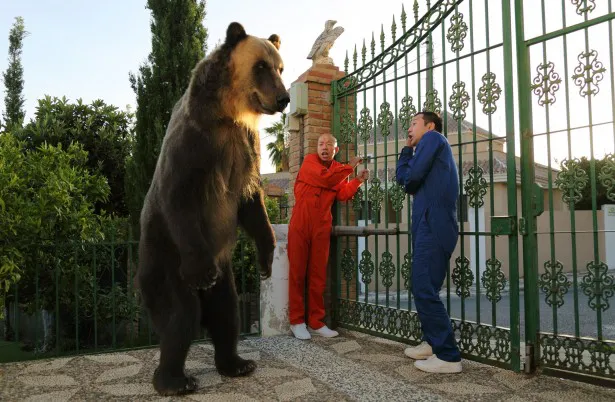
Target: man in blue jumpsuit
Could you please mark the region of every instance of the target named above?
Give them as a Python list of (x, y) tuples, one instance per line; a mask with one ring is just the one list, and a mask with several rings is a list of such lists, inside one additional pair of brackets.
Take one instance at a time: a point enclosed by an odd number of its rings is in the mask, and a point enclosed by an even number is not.
[(439, 292), (443, 284), (451, 255), (456, 247), (459, 231), (457, 220), (457, 201), (459, 193), (458, 174), (451, 148), (447, 140), (442, 134), (442, 120), (437, 114), (430, 112), (421, 112), (415, 115), (408, 130), (406, 145), (402, 150), (397, 164), (396, 175), (397, 182), (404, 187), (406, 193), (414, 195), (412, 210), (412, 244), (413, 248), (412, 281), (412, 292), (423, 333), (423, 341), (419, 346), (405, 349), (405, 355), (416, 360), (415, 365), (420, 370), (433, 373), (457, 373), (462, 371), (460, 353), (456, 343), (449, 316), (439, 296)]

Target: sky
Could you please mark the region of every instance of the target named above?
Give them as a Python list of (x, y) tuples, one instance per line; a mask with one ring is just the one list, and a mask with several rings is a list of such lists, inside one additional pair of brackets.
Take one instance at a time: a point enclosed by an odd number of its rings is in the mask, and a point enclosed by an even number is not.
[[(16, 16), (23, 16), (29, 36), (24, 41), (23, 58), (27, 120), (33, 117), (38, 100), (46, 95), (64, 97), (72, 101), (80, 98), (85, 102), (101, 99), (122, 109), (128, 106), (135, 110), (135, 97), (128, 80), (128, 72), (137, 72), (139, 66), (147, 57), (151, 49), (150, 16), (143, 0), (107, 0), (103, 2), (88, 0), (0, 0), (0, 70), (5, 71), (7, 64), (8, 34)], [(249, 34), (267, 38), (272, 33), (280, 34), (282, 41), (280, 52), (285, 63), (283, 79), (287, 87), (311, 65), (311, 61), (306, 58), (315, 40), (323, 30), (325, 21), (332, 18), (345, 29), (330, 51), (330, 55), (341, 69), (347, 50), (351, 56), (355, 45), (360, 49), (364, 38), (368, 45), (374, 31), (377, 43), (383, 23), (387, 46), (391, 43), (390, 30), (394, 15), (400, 33), (401, 0), (387, 0), (379, 2), (363, 0), (314, 0), (302, 3), (262, 0), (258, 2), (241, 0), (207, 1), (205, 25), (209, 32), (208, 43), (210, 49), (223, 38), (228, 24), (235, 21), (242, 23)], [(596, 49), (607, 70), (592, 108), (594, 124), (613, 121), (610, 50), (608, 24), (589, 31), (591, 36), (590, 48)], [(577, 56), (585, 48), (584, 32), (569, 35), (568, 74), (567, 78), (571, 127), (587, 125), (589, 117), (586, 98), (578, 97), (579, 88), (569, 79), (578, 63)], [(488, 2), (492, 5), (486, 13), (483, 0), (473, 0), (475, 50), (486, 46), (485, 25), (489, 26), (491, 44), (501, 41), (501, 8), (498, 2)], [(494, 72), (503, 91), (491, 120), (492, 131), (498, 136), (504, 133), (505, 110), (504, 105), (503, 54), (500, 48), (490, 52), (489, 70)], [(556, 95), (557, 101), (549, 110), (550, 130), (566, 129), (567, 122), (565, 88), (563, 83)], [(594, 152), (597, 157), (613, 151), (615, 138), (612, 122), (595, 128)], [(536, 139), (536, 161), (543, 163), (562, 159), (568, 155), (568, 145), (552, 145), (551, 155), (546, 154), (546, 136)], [(434, 74), (434, 83), (440, 94), (448, 93), (442, 103), (448, 105), (452, 85), (456, 80), (456, 65), (446, 66), (446, 89), (444, 85), (444, 68), (437, 69)], [(525, 24), (528, 38), (540, 35), (542, 27), (540, 13), (526, 0)], [(267, 137), (263, 129), (279, 119), (281, 115), (265, 116), (261, 121), (262, 155), (261, 173), (274, 172), (264, 146), (273, 139)], [(548, 41), (546, 61), (553, 61), (560, 76), (564, 79), (562, 40)], [(573, 156), (590, 155), (587, 129), (571, 133), (571, 148)], [(435, 64), (452, 57), (449, 43), (443, 42), (441, 30), (437, 29), (434, 39)], [(557, 29), (561, 21), (561, 1), (549, 0), (547, 30)], [(546, 128), (546, 110), (536, 104), (538, 98), (533, 94), (535, 132), (544, 132)], [(474, 107), (477, 124), (487, 129), (490, 123), (480, 109), (482, 104), (470, 101), (466, 119), (472, 121)], [(474, 88), (477, 94), (486, 68), (486, 57), (482, 55), (475, 58)], [(461, 63), (459, 80), (465, 81), (467, 90), (472, 94), (470, 58)], [(536, 74), (536, 67), (543, 59), (542, 46), (534, 46), (531, 50), (532, 79)], [(581, 22), (572, 5), (567, 4), (568, 25)], [(418, 82), (425, 85), (425, 74), (421, 78), (411, 77), (410, 86), (416, 100), (420, 94), (416, 90)], [(607, 1), (599, 1), (594, 16), (606, 14)], [(469, 1), (465, 1), (459, 9), (468, 24)], [(378, 104), (382, 103), (384, 95), (380, 86), (375, 95)], [(412, 20), (412, 1), (405, 1), (406, 11)], [(470, 52), (469, 33), (461, 54)], [(420, 16), (426, 11), (425, 1), (420, 1)], [(389, 83), (387, 92), (389, 101), (394, 88)], [(412, 57), (407, 62), (411, 69), (417, 66)], [(551, 136), (567, 140), (567, 133)], [(394, 67), (399, 71), (405, 66), (402, 62)], [(423, 68), (425, 46), (417, 51), (423, 55)], [(373, 93), (368, 92), (370, 110)], [(391, 69), (385, 77), (392, 78)], [(515, 114), (519, 110), (515, 99)], [(400, 80), (398, 89), (404, 87)]]
[[(101, 99), (122, 109), (131, 104), (132, 110), (136, 107), (135, 97), (128, 80), (129, 72), (137, 72), (140, 64), (145, 61), (151, 49), (150, 16), (145, 0), (107, 0), (103, 1), (83, 0), (0, 0), (0, 70), (4, 71), (7, 65), (8, 35), (16, 16), (22, 16), (29, 35), (24, 42), (22, 61), (24, 67), (26, 120), (34, 116), (37, 100), (47, 95), (60, 97), (65, 96), (71, 101), (80, 98), (85, 102)], [(249, 34), (266, 38), (273, 33), (280, 35), (282, 42), (280, 51), (285, 63), (283, 79), (287, 87), (312, 65), (307, 56), (314, 41), (323, 30), (327, 19), (336, 19), (345, 30), (330, 52), (337, 64), (342, 67), (346, 49), (352, 49), (357, 38), (361, 38), (380, 28), (380, 21), (392, 21), (393, 14), (400, 15), (401, 3), (391, 1), (391, 7), (373, 7), (374, 2), (362, 0), (313, 0), (308, 3), (299, 3), (264, 0), (258, 2), (241, 0), (211, 0), (206, 3), (206, 17), (204, 23), (209, 32), (208, 43), (210, 49), (225, 36), (226, 29), (232, 21), (240, 22)], [(263, 153), (261, 171), (267, 173), (275, 171), (264, 148), (271, 138), (262, 138)], [(267, 127), (280, 118), (279, 114), (262, 118), (261, 128)], [(4, 87), (0, 85), (3, 100)], [(2, 101), (0, 111), (5, 110)]]

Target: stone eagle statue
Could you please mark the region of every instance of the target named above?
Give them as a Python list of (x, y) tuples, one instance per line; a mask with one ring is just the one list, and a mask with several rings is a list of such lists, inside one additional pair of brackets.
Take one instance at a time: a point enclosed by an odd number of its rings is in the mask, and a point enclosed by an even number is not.
[(313, 65), (320, 64), (333, 64), (333, 60), (327, 55), (333, 45), (335, 40), (344, 32), (344, 28), (340, 26), (333, 28), (333, 26), (338, 22), (335, 20), (327, 20), (325, 24), (325, 29), (319, 36), (314, 43), (312, 48), (307, 58), (312, 60)]

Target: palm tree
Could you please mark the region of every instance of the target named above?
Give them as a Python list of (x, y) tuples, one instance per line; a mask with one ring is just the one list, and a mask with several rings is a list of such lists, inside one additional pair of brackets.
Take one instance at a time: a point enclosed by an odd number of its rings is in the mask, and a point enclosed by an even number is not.
[(289, 170), (289, 149), (284, 123), (286, 114), (282, 113), (280, 121), (273, 124), (272, 126), (265, 128), (265, 132), (269, 135), (274, 136), (275, 140), (267, 144), (266, 148), (269, 152), (269, 158), (276, 168), (276, 172), (287, 171)]

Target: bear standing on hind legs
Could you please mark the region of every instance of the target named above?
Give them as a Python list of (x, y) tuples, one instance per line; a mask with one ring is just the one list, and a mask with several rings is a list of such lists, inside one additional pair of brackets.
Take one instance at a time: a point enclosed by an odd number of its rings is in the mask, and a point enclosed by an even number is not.
[(141, 212), (141, 234), (137, 280), (145, 307), (160, 338), (160, 363), (154, 372), (153, 385), (160, 395), (176, 395), (194, 392), (197, 387), (195, 379), (184, 374), (184, 364), (191, 342), (201, 327), (206, 328), (215, 348), (215, 365), (220, 375), (237, 376), (249, 374), (257, 368), (254, 361), (241, 359), (237, 353), (239, 329), (238, 302), (231, 265), (237, 226), (241, 225), (248, 234), (255, 239), (262, 278), (270, 277), (275, 239), (265, 208), (260, 182), (260, 147), (257, 122), (262, 114), (272, 115), (285, 109), (290, 100), (281, 78), (283, 63), (278, 51), (279, 43), (248, 35), (239, 23), (231, 23), (227, 30), (225, 42), (195, 67), (187, 90), (174, 108), (161, 149), (154, 175)]

